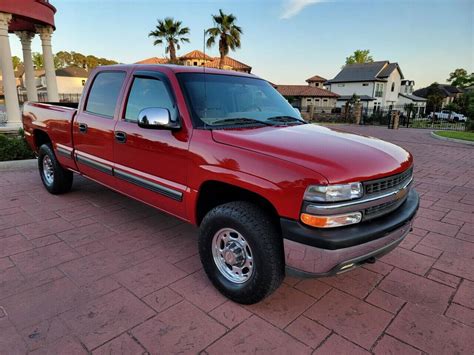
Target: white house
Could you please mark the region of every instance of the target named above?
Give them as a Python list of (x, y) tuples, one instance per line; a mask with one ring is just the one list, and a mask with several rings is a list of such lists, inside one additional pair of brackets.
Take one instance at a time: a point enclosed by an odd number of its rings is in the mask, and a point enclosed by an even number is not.
[(412, 80), (401, 80), (401, 87), (398, 96), (397, 108), (406, 114), (407, 114), (407, 105), (412, 105), (413, 110), (416, 117), (425, 115), (426, 105), (427, 99), (413, 94), (415, 82)]
[(337, 104), (338, 107), (342, 107), (355, 94), (359, 97), (365, 107), (369, 109), (380, 107), (396, 106), (401, 85), (401, 80), (404, 79), (403, 74), (398, 64), (387, 61), (378, 61), (370, 63), (346, 65), (334, 78), (326, 82), (325, 85), (330, 91), (340, 95)]
[[(56, 75), (58, 90), (58, 94), (81, 94), (89, 74), (85, 69), (78, 67), (71, 66), (66, 68), (56, 69)], [(40, 82), (42, 87), (46, 87), (46, 78), (44, 74), (40, 78)]]

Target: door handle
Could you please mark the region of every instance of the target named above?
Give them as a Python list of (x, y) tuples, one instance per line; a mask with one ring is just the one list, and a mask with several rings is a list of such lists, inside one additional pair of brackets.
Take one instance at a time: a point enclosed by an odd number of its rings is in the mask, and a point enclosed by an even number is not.
[(83, 123), (79, 123), (79, 130), (81, 133), (85, 133), (87, 132), (87, 128), (88, 128), (87, 124)]
[(125, 132), (120, 131), (116, 131), (114, 135), (115, 135), (115, 139), (120, 143), (125, 143), (127, 139), (127, 136)]

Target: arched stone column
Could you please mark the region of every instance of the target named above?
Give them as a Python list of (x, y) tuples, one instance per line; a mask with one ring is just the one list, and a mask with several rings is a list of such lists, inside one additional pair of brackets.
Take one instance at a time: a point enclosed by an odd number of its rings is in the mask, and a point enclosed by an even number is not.
[(36, 87), (34, 69), (32, 59), (31, 42), (35, 34), (31, 32), (27, 31), (18, 31), (15, 32), (20, 39), (22, 45), (23, 57), (23, 61), (25, 72), (25, 84), (27, 92), (27, 96), (29, 101), (38, 101), (38, 97)]
[(8, 29), (8, 25), (13, 15), (5, 13), (0, 13), (0, 67), (2, 71), (2, 77), (8, 123), (9, 126), (21, 126), (21, 117), (17, 92), (16, 83), (12, 61), (11, 51), (9, 42)]
[(48, 97), (48, 101), (53, 102), (59, 102), (59, 98), (56, 77), (55, 73), (54, 60), (52, 49), (51, 40), (53, 29), (51, 26), (36, 26), (37, 32), (38, 32), (42, 42), (43, 57), (46, 80), (47, 91)]

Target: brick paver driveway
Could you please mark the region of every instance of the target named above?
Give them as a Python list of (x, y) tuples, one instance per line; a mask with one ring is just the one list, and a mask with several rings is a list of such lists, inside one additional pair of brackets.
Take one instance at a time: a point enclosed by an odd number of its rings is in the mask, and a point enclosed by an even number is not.
[(0, 171), (0, 353), (11, 354), (30, 352), (71, 354), (91, 352), (96, 353), (197, 353), (204, 349), (208, 354), (237, 352), (290, 353), (382, 353), (472, 353), (474, 348), (474, 147), (434, 140), (427, 131), (409, 130), (390, 131), (384, 128), (346, 126), (341, 129), (377, 136), (404, 146), (414, 153), (416, 186), (422, 197), (421, 207), (413, 230), (400, 247), (377, 263), (337, 277), (316, 280), (287, 278), (281, 288), (263, 303), (244, 308), (226, 300), (210, 285), (201, 268), (197, 254), (196, 229), (170, 217), (81, 178), (76, 179), (73, 192), (62, 196), (52, 196), (45, 191), (35, 170)]

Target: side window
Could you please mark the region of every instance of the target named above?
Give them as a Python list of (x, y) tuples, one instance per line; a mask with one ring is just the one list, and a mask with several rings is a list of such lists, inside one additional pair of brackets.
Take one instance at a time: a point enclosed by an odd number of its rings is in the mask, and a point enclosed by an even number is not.
[(160, 79), (136, 77), (133, 82), (129, 95), (125, 112), (125, 119), (128, 121), (137, 121), (139, 113), (142, 109), (153, 107), (167, 108), (170, 111), (171, 119), (175, 118), (177, 113), (176, 107), (164, 83)]
[(93, 114), (97, 114), (113, 118), (118, 97), (126, 75), (126, 72), (107, 72), (105, 71), (98, 74), (95, 78), (89, 93), (85, 110), (86, 111)]

